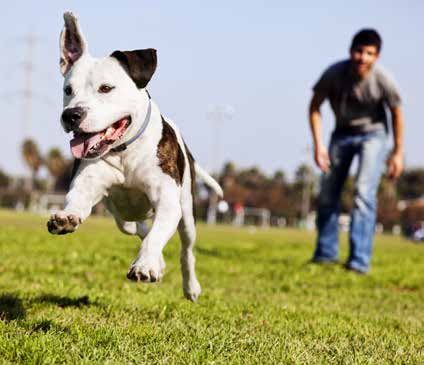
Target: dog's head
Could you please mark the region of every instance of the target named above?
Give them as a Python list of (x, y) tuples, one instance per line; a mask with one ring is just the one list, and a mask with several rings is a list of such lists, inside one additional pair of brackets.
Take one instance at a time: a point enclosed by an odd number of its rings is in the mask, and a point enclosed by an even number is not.
[(65, 24), (60, 36), (60, 70), (64, 77), (63, 98), (64, 109), (61, 118), (61, 123), (65, 131), (74, 133), (74, 137), (71, 141), (71, 150), (75, 158), (84, 159), (91, 159), (100, 157), (107, 153), (110, 149), (122, 143), (126, 135), (131, 129), (130, 125), (135, 119), (139, 110), (146, 110), (140, 103), (146, 102), (139, 90), (146, 87), (157, 66), (156, 50), (150, 49), (127, 51), (115, 51), (109, 56), (98, 59), (90, 57), (86, 42), (79, 26), (78, 21), (72, 13), (66, 12), (64, 16)]

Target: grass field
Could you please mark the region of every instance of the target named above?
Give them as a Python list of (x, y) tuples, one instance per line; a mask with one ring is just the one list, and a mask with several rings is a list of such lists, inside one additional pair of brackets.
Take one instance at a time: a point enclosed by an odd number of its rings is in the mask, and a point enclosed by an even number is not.
[[(176, 235), (165, 248), (167, 271), (162, 282), (155, 284), (137, 284), (129, 282), (124, 275), (137, 253), (139, 244), (136, 238), (122, 235), (110, 219), (90, 218), (74, 235), (50, 236), (45, 229), (46, 219), (37, 216), (0, 211), (0, 362), (38, 364), (68, 363), (107, 364), (336, 364), (424, 364), (424, 246), (415, 245), (397, 237), (377, 235), (372, 271), (367, 277), (343, 271), (342, 265), (320, 266), (306, 264), (313, 249), (314, 233), (294, 230), (256, 230), (199, 226), (196, 252), (198, 277), (204, 291), (195, 305), (183, 298), (179, 265), (179, 242)], [(342, 237), (342, 257), (346, 257), (346, 237)]]

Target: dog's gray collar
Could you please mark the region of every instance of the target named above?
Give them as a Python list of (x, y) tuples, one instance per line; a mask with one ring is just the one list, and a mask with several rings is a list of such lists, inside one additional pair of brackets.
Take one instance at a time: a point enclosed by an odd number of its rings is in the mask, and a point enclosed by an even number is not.
[(120, 152), (126, 150), (128, 146), (137, 140), (144, 132), (148, 125), (150, 120), (152, 106), (151, 108), (151, 101), (149, 97), (149, 102), (147, 111), (145, 119), (141, 127), (135, 136), (130, 139), (122, 144), (110, 150), (112, 152)]

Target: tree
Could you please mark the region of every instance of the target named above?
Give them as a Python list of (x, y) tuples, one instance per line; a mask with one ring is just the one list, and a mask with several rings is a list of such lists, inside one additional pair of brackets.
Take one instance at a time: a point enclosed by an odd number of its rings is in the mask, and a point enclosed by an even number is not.
[(223, 170), (221, 174), (223, 176), (235, 176), (236, 174), (236, 166), (234, 162), (230, 161), (229, 161), (224, 164)]
[(1, 170), (0, 171), (0, 189), (3, 188), (7, 188), (9, 184), (10, 180), (10, 178), (6, 173)]
[(53, 180), (51, 186), (55, 186), (54, 185), (59, 177), (63, 175), (67, 165), (66, 161), (62, 155), (61, 151), (57, 148), (51, 148), (48, 153), (45, 159), (45, 164)]
[(22, 156), (25, 162), (29, 168), (31, 172), (31, 190), (35, 186), (35, 182), (37, 173), (43, 162), (42, 158), (37, 145), (32, 139), (25, 139), (22, 145)]
[(295, 178), (294, 189), (296, 193), (296, 197), (298, 198), (298, 203), (300, 203), (299, 212), (301, 217), (304, 219), (306, 218), (310, 210), (311, 197), (313, 193), (313, 189), (316, 177), (311, 167), (306, 164), (301, 164), (297, 169), (295, 174)]
[(264, 199), (266, 203), (266, 207), (271, 210), (272, 215), (282, 216), (288, 219), (290, 214), (290, 203), (288, 197), (289, 191), (285, 179), (285, 173), (281, 170), (277, 170), (274, 174), (272, 178), (269, 183), (269, 186), (264, 191)]
[(248, 188), (255, 189), (257, 189), (261, 187), (264, 183), (266, 179), (266, 178), (257, 166), (256, 166), (240, 171), (240, 172), (237, 179), (240, 184)]
[(416, 168), (414, 169), (410, 169), (404, 172), (404, 174), (400, 177), (397, 186), (400, 199), (415, 199), (424, 196), (424, 168)]
[(286, 184), (286, 176), (283, 170), (277, 170), (274, 174), (272, 180), (272, 184), (282, 184), (282, 185)]
[(377, 221), (383, 224), (384, 229), (388, 230), (400, 222), (400, 212), (397, 206), (398, 200), (395, 182), (384, 175), (380, 182), (378, 192)]
[(232, 162), (226, 162), (224, 166), (222, 172), (221, 172), (219, 181), (222, 186), (224, 190), (224, 191), (230, 189), (234, 186), (235, 182), (236, 174), (237, 176), (235, 164)]
[(65, 192), (69, 191), (70, 186), (75, 166), (75, 161), (70, 160), (66, 160), (68, 161), (65, 161), (65, 166), (62, 174), (57, 177), (55, 183), (54, 190), (58, 192)]

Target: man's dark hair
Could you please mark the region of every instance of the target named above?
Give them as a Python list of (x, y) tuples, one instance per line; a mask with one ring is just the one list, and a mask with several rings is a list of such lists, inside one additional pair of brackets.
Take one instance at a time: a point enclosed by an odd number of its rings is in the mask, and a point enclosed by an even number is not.
[(379, 34), (376, 30), (372, 29), (363, 29), (356, 33), (352, 40), (351, 48), (350, 49), (351, 51), (357, 47), (360, 46), (375, 46), (377, 49), (377, 51), (379, 54), (382, 46), (382, 40)]

